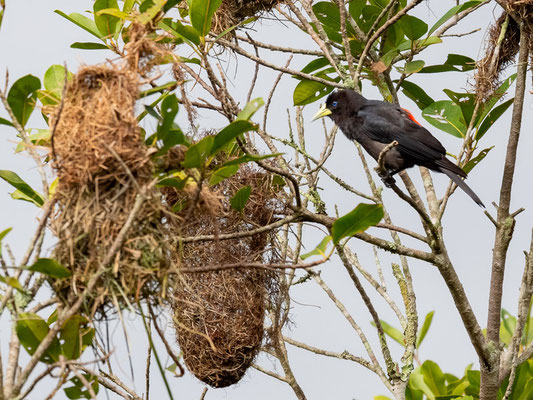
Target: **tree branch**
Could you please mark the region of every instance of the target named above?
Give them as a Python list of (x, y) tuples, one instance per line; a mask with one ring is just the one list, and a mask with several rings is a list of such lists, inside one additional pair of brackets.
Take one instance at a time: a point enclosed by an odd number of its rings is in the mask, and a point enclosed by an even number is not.
[(481, 371), (481, 388), (480, 397), (489, 399), (498, 389), (500, 356), (499, 343), (500, 317), (506, 259), (509, 246), (513, 233), (515, 222), (514, 217), (510, 215), (511, 194), (516, 162), (516, 156), (521, 127), (526, 81), (528, 57), (529, 52), (528, 45), (529, 29), (525, 23), (520, 23), (520, 41), (516, 85), (511, 124), (501, 185), (497, 216), (498, 227), (496, 230), (493, 253), (487, 324), (487, 340), (495, 347), (487, 369)]

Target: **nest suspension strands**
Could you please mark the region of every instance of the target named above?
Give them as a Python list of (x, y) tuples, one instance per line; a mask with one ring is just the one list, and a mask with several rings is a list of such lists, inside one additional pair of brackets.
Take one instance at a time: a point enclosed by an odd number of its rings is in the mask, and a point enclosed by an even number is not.
[[(179, 345), (188, 369), (200, 380), (214, 387), (224, 387), (234, 384), (240, 380), (258, 353), (263, 340), (265, 311), (278, 306), (281, 293), (279, 274), (268, 269), (240, 267), (215, 271), (192, 273), (178, 273), (172, 291), (174, 323)], [(186, 205), (178, 214), (184, 219), (176, 229), (178, 235), (193, 236), (207, 234), (225, 234), (250, 230), (271, 223), (283, 210), (282, 192), (273, 190), (270, 174), (242, 165), (237, 174), (225, 180), (214, 189), (190, 190), (186, 196), (171, 189), (166, 190), (165, 196), (171, 204), (186, 201)], [(223, 266), (229, 264), (263, 263), (268, 264), (279, 262), (279, 257), (271, 243), (274, 232), (265, 232), (246, 237), (236, 239), (183, 243), (176, 255), (180, 268), (189, 270), (209, 266)], [(242, 212), (232, 210), (229, 199), (243, 186), (251, 187), (251, 195)], [(194, 213), (190, 213), (190, 206), (195, 208)]]
[[(53, 256), (72, 272), (71, 278), (54, 282), (54, 288), (65, 301), (70, 301), (84, 289), (91, 276), (102, 268), (106, 268), (86, 308), (92, 314), (117, 305), (117, 301), (133, 302), (159, 293), (164, 298), (163, 286), (170, 267), (168, 238), (161, 220), (164, 211), (158, 191), (152, 190), (136, 215), (115, 256), (109, 265), (102, 265), (127, 220), (141, 190), (151, 184), (153, 168), (148, 149), (143, 142), (134, 112), (134, 107), (138, 94), (137, 74), (129, 69), (104, 66), (83, 67), (67, 85), (62, 107), (53, 136), (52, 149), (53, 166), (58, 176), (58, 183), (55, 195), (57, 207), (51, 221), (51, 228), (58, 239)], [(54, 126), (57, 115), (52, 115), (50, 126)]]

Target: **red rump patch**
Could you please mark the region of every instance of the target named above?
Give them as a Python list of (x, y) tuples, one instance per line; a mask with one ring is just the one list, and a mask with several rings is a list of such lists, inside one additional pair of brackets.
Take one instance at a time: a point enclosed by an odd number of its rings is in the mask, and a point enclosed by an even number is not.
[(411, 120), (417, 124), (421, 126), (422, 126), (414, 117), (409, 110), (408, 110), (404, 108), (402, 108), (405, 112), (410, 120)]

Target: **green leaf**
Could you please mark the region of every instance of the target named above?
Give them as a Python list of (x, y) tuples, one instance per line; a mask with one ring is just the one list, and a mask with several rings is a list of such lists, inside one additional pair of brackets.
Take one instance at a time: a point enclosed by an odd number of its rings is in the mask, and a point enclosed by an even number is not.
[(156, 93), (160, 93), (164, 92), (168, 90), (172, 90), (177, 87), (177, 82), (175, 81), (171, 81), (162, 85), (154, 87), (151, 88), (140, 92), (139, 94), (139, 98), (144, 98)]
[(178, 188), (180, 190), (184, 188), (189, 179), (193, 179), (192, 178), (184, 173), (185, 172), (180, 171), (180, 172), (175, 173), (169, 177), (162, 179), (157, 183), (157, 187), (165, 187), (165, 186)]
[(185, 25), (178, 21), (175, 21), (175, 30), (178, 34), (184, 38), (188, 39), (191, 42), (197, 45), (200, 45), (200, 37), (197, 30), (192, 26), (190, 25)]
[(483, 104), (483, 108), (480, 119), (484, 119), (485, 117), (492, 109), (497, 103), (506, 93), (510, 86), (516, 78), (516, 73), (510, 76), (501, 84), (499, 88), (495, 90), (491, 97)]
[(422, 372), (422, 366), (414, 370), (410, 377), (409, 383), (409, 387), (411, 390), (421, 392), (426, 395), (428, 400), (435, 400), (435, 395), (432, 390), (425, 381), (424, 376)]
[(298, 106), (309, 104), (314, 102), (323, 97), (327, 95), (333, 91), (334, 87), (325, 85), (321, 83), (304, 79), (298, 83), (293, 93), (293, 105)]
[(360, 20), (361, 18), (362, 11), (366, 4), (366, 1), (356, 0), (352, 0), (349, 4), (349, 12), (352, 17), (356, 22)]
[(455, 136), (461, 138), (465, 136), (467, 128), (463, 119), (461, 108), (456, 104), (450, 100), (441, 100), (434, 103), (423, 109), (422, 114), (425, 119), (435, 127)]
[(404, 94), (409, 98), (415, 102), (418, 107), (422, 110), (430, 105), (435, 102), (421, 87), (409, 81), (404, 80), (400, 85)]
[(252, 100), (248, 102), (245, 106), (239, 113), (237, 117), (237, 120), (249, 120), (255, 113), (259, 109), (264, 105), (264, 100), (260, 97)]
[(475, 138), (476, 140), (480, 140), (494, 123), (498, 120), (513, 103), (514, 101), (514, 97), (504, 102), (496, 107), (490, 111), (481, 124), (477, 131)]
[(432, 36), (431, 36), (424, 39), (414, 40), (415, 41), (407, 40), (398, 45), (397, 48), (398, 51), (402, 51), (411, 50), (412, 47), (420, 49), (431, 45), (438, 44), (442, 43), (442, 39), (438, 37)]
[(84, 317), (80, 315), (72, 315), (63, 325), (60, 331), (61, 348), (61, 352), (68, 360), (74, 360), (79, 358), (87, 346), (91, 343), (95, 333), (94, 329), (87, 326), (88, 320)]
[(29, 271), (39, 272), (52, 277), (57, 278), (65, 278), (71, 276), (71, 272), (65, 267), (55, 260), (50, 258), (39, 258), (33, 265), (28, 268)]
[(0, 3), (0, 27), (1, 27), (3, 19), (5, 8), (5, 3), (6, 2), (2, 1)]
[(404, 71), (407, 74), (411, 74), (419, 72), (424, 66), (425, 64), (426, 63), (422, 60), (414, 60), (416, 61), (412, 61), (405, 64)]
[(312, 256), (319, 255), (325, 258), (327, 255), (326, 251), (329, 243), (332, 241), (332, 236), (328, 235), (311, 251), (300, 256), (301, 259), (304, 260)]
[(428, 30), (428, 25), (423, 21), (411, 15), (405, 15), (399, 19), (397, 23), (405, 34), (405, 36), (411, 40), (416, 40), (423, 36)]
[(9, 91), (7, 98), (8, 103), (12, 110), (18, 122), (24, 127), (34, 109), (36, 104), (37, 92), (41, 87), (40, 79), (32, 75), (26, 75), (15, 82)]
[(72, 13), (68, 15), (59, 10), (55, 10), (54, 12), (60, 15), (93, 35), (102, 40), (102, 36), (99, 31), (94, 21), (90, 19), (85, 16), (78, 13)]
[(448, 54), (446, 61), (440, 65), (433, 65), (425, 67), (419, 73), (436, 73), (452, 71), (457, 71), (464, 72), (472, 70), (476, 68), (475, 64), (475, 60), (469, 57), (463, 55), (455, 54)]
[(418, 349), (427, 334), (428, 331), (431, 325), (432, 321), (435, 311), (430, 311), (425, 317), (424, 322), (417, 336), (416, 348), (417, 347)]
[[(39, 345), (49, 332), (49, 328), (46, 322), (41, 317), (36, 314), (30, 313), (20, 313), (15, 327), (18, 338), (23, 346), (30, 355), (33, 355)], [(42, 362), (49, 363), (57, 362), (59, 360), (60, 348), (59, 340), (55, 337), (51, 344), (43, 355), (41, 359)]]
[[(37, 132), (28, 136), (29, 141), (33, 144), (39, 146), (47, 146), (50, 142), (51, 134), (50, 130), (46, 129), (37, 129)], [(17, 145), (15, 152), (17, 153), (22, 151), (26, 148), (26, 144), (24, 141), (20, 141)]]
[(448, 391), (449, 393), (451, 389), (451, 394), (455, 396), (459, 396), (462, 395), (470, 384), (467, 380), (465, 376), (464, 378), (453, 383), (448, 386)]
[(381, 395), (377, 395), (379, 396), (374, 396), (373, 400), (392, 400), (389, 397)]
[(102, 14), (98, 12), (106, 9), (115, 9), (119, 11), (118, 3), (117, 0), (95, 0), (93, 7), (95, 24), (97, 28), (104, 38), (115, 34), (120, 22), (120, 18), (116, 16), (110, 15), (108, 13)]
[(199, 168), (203, 166), (207, 158), (210, 154), (210, 150), (213, 146), (214, 138), (213, 136), (207, 136), (195, 144), (190, 147), (186, 152), (184, 161), (182, 163), (182, 167), (187, 168)]
[(71, 49), (72, 48), (88, 50), (109, 50), (109, 47), (104, 44), (100, 43), (90, 42), (75, 42), (70, 45)]
[(11, 227), (0, 232), (0, 257), (2, 254), (2, 241), (5, 237), (12, 229)]
[(323, 25), (333, 29), (333, 30), (338, 32), (340, 29), (340, 14), (339, 9), (336, 4), (329, 2), (325, 2), (324, 1), (315, 3), (312, 7), (315, 14), (317, 18)]
[(476, 165), (484, 159), (489, 152), (494, 146), (485, 149), (481, 151), (480, 152), (477, 156), (473, 158), (466, 164), (462, 167), (463, 171), (468, 174)]
[[(322, 23), (323, 27), (326, 32), (331, 38), (330, 33), (334, 36), (340, 36), (339, 34), (341, 26), (340, 25), (340, 14), (339, 9), (337, 5), (330, 2), (325, 2), (323, 1), (315, 3), (312, 7), (315, 14), (318, 20)], [(346, 30), (349, 37), (355, 37), (355, 33), (351, 25), (347, 23)]]
[(525, 374), (520, 374), (522, 375), (527, 376), (531, 379), (527, 380), (527, 383), (520, 388), (516, 387), (513, 391), (516, 396), (512, 396), (513, 399), (517, 398), (517, 400), (529, 400), (533, 398), (533, 378), (530, 378), (531, 376), (531, 371), (527, 371), (529, 372)]
[(10, 194), (11, 198), (15, 200), (20, 200), (28, 202), (34, 204), (39, 207), (42, 205), (37, 201), (36, 201), (31, 197), (29, 196), (17, 189), (18, 190), (16, 190)]
[(35, 191), (15, 173), (11, 171), (7, 170), (0, 170), (0, 177), (17, 189), (26, 196), (39, 207), (44, 204), (44, 197), (40, 194)]
[[(398, 329), (392, 326), (383, 320), (380, 320), (384, 332), (395, 341), (401, 345), (402, 347), (406, 347), (405, 346), (404, 334)], [(376, 327), (376, 323), (372, 322), (372, 326)]]
[(0, 117), (0, 125), (5, 125), (13, 127), (13, 126), (12, 122), (9, 121), (5, 119)]
[(128, 14), (115, 8), (103, 8), (105, 9), (100, 9), (96, 14), (99, 16), (104, 15), (108, 15), (113, 16), (119, 19), (123, 19), (124, 20), (129, 18)]
[(179, 3), (180, 3), (181, 0), (167, 0), (163, 8), (163, 11), (166, 12), (170, 10), (172, 8)]
[(311, 73), (326, 66), (329, 66), (330, 64), (327, 58), (323, 57), (319, 57), (314, 59), (305, 66), (301, 71), (301, 72), (306, 73)]
[[(64, 388), (65, 395), (70, 399), (87, 399), (89, 400), (93, 398), (91, 394), (84, 384), (78, 376), (74, 376), (69, 380), (74, 386)], [(97, 376), (92, 375), (88, 374), (83, 374), (84, 378), (90, 384), (92, 389), (95, 394), (98, 394), (99, 390), (99, 384)]]
[(53, 65), (48, 68), (44, 75), (43, 82), (44, 87), (56, 97), (60, 99), (66, 80), (72, 79), (72, 74), (68, 73), (67, 79), (66, 77), (67, 73), (63, 65)]
[(454, 6), (448, 11), (429, 29), (428, 36), (434, 32), (447, 21), (454, 16), (461, 12), (480, 4), (484, 0), (473, 0), (475, 1), (470, 1), (463, 4)]
[(406, 396), (406, 400), (423, 400), (424, 398), (424, 393), (411, 387), (409, 382), (409, 384), (406, 388), (405, 394)]
[(214, 14), (220, 5), (223, 0), (191, 0), (189, 7), (189, 14), (192, 25), (201, 35), (202, 37), (207, 35), (210, 30), (211, 26), (212, 18)]
[(465, 394), (470, 395), (474, 395), (479, 396), (480, 386), (480, 371), (470, 370), (469, 369), (466, 373), (467, 378), (470, 385), (465, 391)]
[(444, 376), (440, 367), (434, 361), (428, 360), (422, 364), (421, 369), (424, 379), (424, 381), (428, 386), (434, 395), (446, 395), (446, 388)]
[(0, 276), (0, 282), (2, 282), (22, 292), (24, 291), (24, 289), (17, 278), (13, 277), (8, 277)]
[(189, 25), (185, 25), (178, 21), (174, 21), (170, 20), (169, 23), (166, 23), (166, 19), (159, 22), (158, 26), (162, 29), (173, 35), (175, 38), (182, 39), (190, 45), (195, 44), (196, 46), (200, 45), (200, 37), (197, 30), (193, 27)]
[(141, 15), (137, 16), (138, 21), (143, 24), (151, 23), (154, 19), (161, 11), (166, 4), (167, 0), (144, 0), (139, 7), (139, 11), (141, 12)]
[(256, 125), (250, 122), (242, 120), (236, 120), (221, 130), (218, 134), (214, 136), (213, 144), (209, 152), (209, 156), (213, 156), (225, 146), (236, 138), (240, 135), (246, 132), (258, 129)]
[(237, 165), (224, 166), (214, 171), (210, 178), (209, 183), (212, 186), (217, 184), (230, 177), (235, 174), (238, 170), (239, 169), (239, 165), (235, 164)]
[(236, 192), (236, 193), (230, 200), (231, 207), (236, 210), (240, 212), (243, 210), (251, 194), (251, 187), (249, 186), (245, 186), (241, 188)]
[(124, 0), (124, 3), (122, 11), (126, 13), (129, 13), (132, 9), (135, 4), (136, 0)]
[(163, 141), (165, 148), (169, 148), (174, 145), (179, 144), (172, 141), (169, 142), (169, 131), (173, 128), (178, 126), (173, 123), (179, 110), (179, 103), (175, 94), (165, 96), (161, 104), (161, 114), (162, 120), (160, 124), (157, 129), (157, 139)]
[[(476, 98), (475, 94), (471, 93), (459, 92), (455, 92), (448, 89), (443, 90), (452, 101), (460, 107), (464, 122), (466, 127), (469, 125), (472, 118), (476, 103)], [(476, 125), (479, 120), (479, 116), (478, 114), (474, 125)]]
[(381, 205), (360, 203), (354, 210), (339, 218), (333, 223), (331, 231), (334, 244), (337, 244), (342, 238), (350, 236), (363, 231), (372, 226), (377, 224), (383, 217), (383, 209)]

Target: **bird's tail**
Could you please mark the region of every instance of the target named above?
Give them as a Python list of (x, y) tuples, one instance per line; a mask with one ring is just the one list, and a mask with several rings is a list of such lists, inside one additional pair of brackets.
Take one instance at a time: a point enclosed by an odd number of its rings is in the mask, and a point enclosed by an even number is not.
[(454, 172), (442, 167), (441, 166), (440, 171), (445, 174), (467, 194), (480, 206), (484, 208), (485, 208), (484, 204), (483, 203), (480, 199), (473, 191), (464, 181), (464, 180), (455, 173)]

